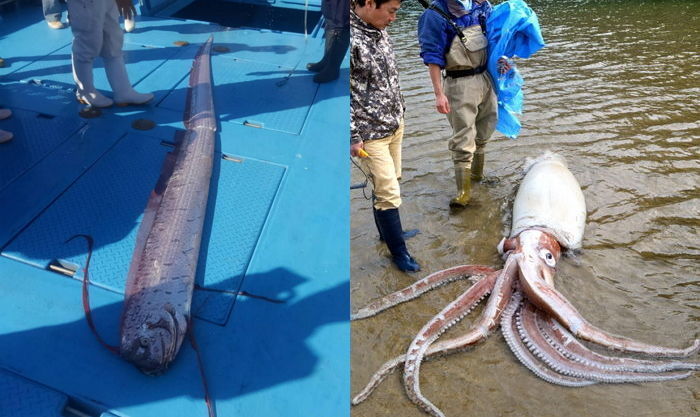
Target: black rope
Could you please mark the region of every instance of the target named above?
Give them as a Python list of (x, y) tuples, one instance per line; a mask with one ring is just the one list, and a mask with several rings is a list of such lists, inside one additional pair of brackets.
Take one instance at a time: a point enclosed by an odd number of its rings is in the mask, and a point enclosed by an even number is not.
[[(351, 157), (351, 161), (360, 171), (365, 177), (365, 181), (360, 184), (355, 185), (351, 185), (350, 189), (357, 189), (361, 188), (363, 192), (363, 196), (366, 200), (370, 200), (372, 196), (368, 197), (366, 191), (368, 183), (371, 181), (371, 178), (362, 168), (355, 160), (355, 159)], [(374, 185), (372, 181), (372, 185), (374, 188)]]

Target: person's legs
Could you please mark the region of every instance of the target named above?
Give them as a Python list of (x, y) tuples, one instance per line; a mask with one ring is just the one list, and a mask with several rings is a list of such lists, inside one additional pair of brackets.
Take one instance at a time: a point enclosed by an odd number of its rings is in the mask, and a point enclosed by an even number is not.
[(127, 32), (132, 32), (135, 28), (135, 19), (133, 15), (131, 18), (125, 18), (124, 21), (124, 30)]
[(93, 79), (93, 61), (99, 53), (102, 47), (103, 35), (102, 29), (104, 21), (104, 10), (108, 2), (115, 3), (111, 0), (69, 0), (68, 9), (72, 20), (71, 29), (74, 36), (72, 48), (72, 57), (73, 76), (77, 86), (76, 97), (80, 102), (97, 107), (107, 107), (112, 105), (113, 101), (100, 93), (95, 89)]
[(470, 175), (472, 160), (476, 147), (476, 128), (475, 124), (480, 98), (479, 90), (474, 88), (479, 86), (472, 75), (467, 77), (453, 78), (447, 77), (444, 81), (445, 92), (451, 107), (451, 111), (447, 116), (453, 132), (448, 144), (452, 157), (455, 169), (455, 179), (457, 187), (457, 196), (450, 201), (450, 207), (463, 207), (467, 205), (471, 196), (471, 179)]
[(401, 204), (400, 189), (398, 179), (396, 175), (396, 168), (389, 147), (394, 139), (393, 135), (385, 138), (367, 141), (364, 142), (364, 149), (371, 156), (361, 159), (373, 183), (375, 199), (374, 206), (379, 210), (385, 210), (393, 208), (398, 208)]
[(489, 77), (485, 74), (481, 77), (482, 81), (482, 94), (484, 99), (478, 107), (478, 113), (475, 121), (476, 131), (475, 143), (476, 147), (473, 157), (471, 168), (471, 180), (480, 182), (483, 178), (483, 171), (485, 155), (484, 153), (486, 144), (494, 132), (497, 121), (498, 102)]
[(399, 128), (392, 136), (376, 140), (366, 141), (364, 147), (370, 156), (362, 160), (373, 182), (375, 197), (373, 209), (377, 227), (381, 236), (384, 240), (392, 255), (392, 260), (397, 267), (403, 271), (411, 272), (420, 270), (420, 266), (410, 255), (406, 246), (399, 213), (399, 207), (401, 203), (400, 190), (397, 176), (397, 172), (400, 174), (400, 165), (398, 171), (391, 149), (402, 143), (403, 129)]
[(100, 54), (103, 58), (107, 77), (114, 94), (114, 100), (119, 106), (123, 106), (135, 104), (143, 104), (154, 98), (153, 94), (148, 93), (144, 94), (136, 92), (133, 88), (129, 79), (124, 60), (122, 48), (123, 48), (123, 34), (119, 22), (119, 14), (115, 2), (112, 1), (106, 12), (103, 32), (104, 40)]
[(406, 246), (398, 207), (385, 210), (377, 210), (376, 215), (376, 219), (382, 235), (389, 250), (392, 255), (392, 260), (399, 270), (406, 272), (413, 272), (420, 271), (420, 266), (414, 258), (409, 253)]
[(127, 32), (132, 32), (135, 28), (135, 13), (130, 17), (132, 18), (124, 18), (124, 31)]
[(307, 64), (307, 70), (314, 72), (320, 72), (325, 67), (332, 42), (332, 30), (325, 30), (324, 35), (324, 54), (321, 60), (317, 62)]
[(61, 16), (63, 9), (63, 7), (59, 0), (42, 0), (42, 4), (43, 14), (46, 21), (49, 26), (54, 29), (59, 29), (65, 27), (61, 20)]
[(324, 83), (332, 81), (338, 78), (339, 74), (339, 68), (344, 58), (349, 47), (350, 39), (350, 27), (333, 30), (330, 47), (324, 56), (325, 64), (323, 68), (318, 74), (314, 76), (314, 82), (319, 83)]
[(392, 159), (395, 171), (395, 175), (397, 179), (400, 179), (402, 175), (402, 144), (404, 132), (404, 124), (403, 119), (399, 127), (392, 136), (393, 140), (388, 144), (389, 153)]

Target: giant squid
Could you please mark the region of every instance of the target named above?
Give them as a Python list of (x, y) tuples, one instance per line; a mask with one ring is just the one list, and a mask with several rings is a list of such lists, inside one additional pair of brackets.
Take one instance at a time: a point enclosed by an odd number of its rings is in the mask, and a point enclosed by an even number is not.
[[(564, 250), (572, 253), (581, 249), (586, 216), (585, 200), (577, 180), (569, 170), (564, 159), (552, 153), (546, 153), (529, 164), (514, 201), (510, 235), (499, 242), (498, 249), (506, 262), (500, 270), (478, 265), (461, 265), (436, 272), (403, 289), (376, 300), (352, 315), (353, 320), (368, 318), (396, 305), (413, 299), (432, 289), (456, 280), (468, 278), (475, 283), (425, 324), (410, 344), (405, 354), (389, 360), (372, 377), (364, 389), (352, 399), (352, 404), (356, 405), (365, 400), (384, 379), (403, 364), (403, 382), (408, 398), (431, 416), (444, 417), (443, 412), (420, 392), (420, 371), (423, 360), (429, 357), (457, 352), (485, 339), (499, 326), (509, 347), (519, 361), (539, 377), (550, 383), (570, 387), (580, 387), (598, 383), (619, 383), (673, 380), (687, 377), (700, 367), (700, 363), (670, 359), (694, 356), (700, 348), (700, 340), (696, 339), (688, 348), (677, 348), (656, 346), (606, 332), (587, 321), (566, 297), (554, 287), (554, 277), (558, 262)], [(466, 316), (484, 298), (486, 304), (479, 317), (465, 334), (448, 340), (438, 340), (445, 331)], [(590, 342), (618, 352), (612, 355), (595, 352), (581, 341)]]

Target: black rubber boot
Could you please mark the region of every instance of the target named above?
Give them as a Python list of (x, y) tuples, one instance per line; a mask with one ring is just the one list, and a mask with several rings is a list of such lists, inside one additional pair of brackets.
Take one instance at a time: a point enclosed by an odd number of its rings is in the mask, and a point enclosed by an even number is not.
[(306, 67), (308, 71), (315, 72), (321, 72), (326, 65), (329, 52), (332, 42), (332, 37), (333, 31), (326, 31), (324, 37), (324, 54), (321, 60), (315, 63), (309, 63)]
[(392, 255), (392, 260), (399, 270), (406, 272), (413, 272), (420, 271), (420, 266), (408, 252), (403, 236), (402, 228), (398, 209), (391, 209), (387, 210), (378, 210), (376, 213), (376, 218), (380, 233), (384, 238), (388, 248)]
[[(415, 236), (420, 233), (419, 229), (409, 229), (411, 230), (406, 230), (402, 231), (402, 235), (404, 239), (405, 240), (409, 239)], [(378, 210), (377, 209), (373, 207), (373, 212), (374, 216), (375, 224), (379, 233), (379, 237), (380, 241), (384, 241), (384, 238), (381, 231), (377, 217)], [(400, 222), (400, 217), (399, 220)]]
[(319, 83), (324, 83), (332, 81), (338, 78), (339, 74), (339, 68), (349, 47), (350, 37), (350, 33), (349, 28), (343, 29), (333, 30), (333, 35), (326, 41), (330, 41), (331, 44), (328, 51), (324, 56), (326, 60), (325, 66), (319, 73), (314, 76), (314, 82)]
[(384, 241), (384, 236), (383, 236), (378, 217), (378, 214), (379, 210), (377, 210), (374, 206), (373, 208), (373, 212), (375, 224), (379, 233), (379, 239), (380, 241)]

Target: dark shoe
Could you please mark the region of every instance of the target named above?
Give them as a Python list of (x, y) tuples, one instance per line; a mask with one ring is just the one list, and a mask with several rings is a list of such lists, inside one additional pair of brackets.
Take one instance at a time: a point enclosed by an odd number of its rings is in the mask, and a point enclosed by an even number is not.
[(306, 69), (312, 72), (318, 72), (322, 71), (325, 66), (325, 55), (324, 58), (320, 61), (315, 63), (311, 63), (307, 64)]
[(471, 178), (469, 169), (456, 167), (455, 170), (455, 178), (457, 186), (457, 196), (450, 201), (450, 207), (455, 208), (462, 208), (466, 207), (470, 200), (471, 196)]
[(66, 27), (67, 26), (60, 21), (47, 21), (47, 25), (52, 29), (62, 29)]
[(4, 143), (8, 142), (13, 139), (13, 135), (11, 132), (0, 129), (0, 143)]
[(334, 69), (329, 66), (327, 66), (320, 72), (313, 77), (313, 81), (320, 84), (330, 82), (337, 79), (339, 76), (339, 69), (337, 68)]
[(380, 231), (380, 235), (384, 237), (387, 246), (392, 256), (392, 260), (397, 267), (402, 271), (407, 272), (415, 272), (420, 270), (420, 266), (408, 252), (406, 247), (398, 209), (391, 209), (387, 210), (378, 210), (376, 213), (376, 219), (378, 227)]

